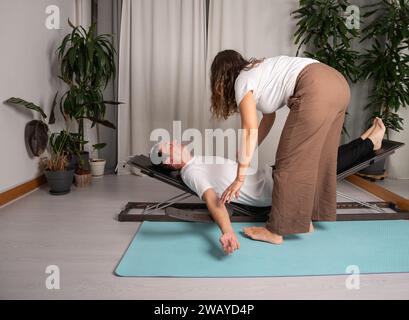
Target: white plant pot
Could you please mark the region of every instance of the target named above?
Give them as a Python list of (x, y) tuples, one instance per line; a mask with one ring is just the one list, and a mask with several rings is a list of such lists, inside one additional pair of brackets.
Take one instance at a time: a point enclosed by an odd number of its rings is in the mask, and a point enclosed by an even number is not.
[(103, 176), (104, 174), (105, 167), (106, 163), (106, 160), (102, 159), (91, 159), (90, 162), (91, 172), (92, 176), (96, 177)]

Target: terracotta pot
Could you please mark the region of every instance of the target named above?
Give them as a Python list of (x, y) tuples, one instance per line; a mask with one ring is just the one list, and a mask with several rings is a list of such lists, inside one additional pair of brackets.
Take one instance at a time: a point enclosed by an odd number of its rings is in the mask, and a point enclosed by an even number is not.
[(75, 180), (75, 186), (81, 188), (86, 187), (91, 183), (92, 177), (91, 173), (86, 173), (88, 174), (74, 174)]

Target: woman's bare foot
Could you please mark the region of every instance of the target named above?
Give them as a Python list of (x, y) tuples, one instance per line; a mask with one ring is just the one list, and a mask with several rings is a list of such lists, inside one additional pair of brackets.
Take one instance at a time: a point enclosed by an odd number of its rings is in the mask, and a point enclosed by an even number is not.
[(372, 126), (361, 135), (361, 139), (363, 140), (367, 139), (372, 132), (375, 128), (377, 123), (377, 119), (379, 118), (375, 118), (373, 121)]
[(263, 227), (245, 227), (247, 228), (243, 228), (244, 233), (249, 237), (254, 240), (257, 240), (267, 242), (274, 244), (281, 244), (283, 241), (283, 237), (279, 235), (273, 233)]
[(373, 150), (377, 150), (381, 148), (382, 146), (382, 141), (385, 134), (386, 129), (385, 126), (380, 118), (376, 118), (376, 125), (374, 129), (368, 137), (372, 142), (374, 146), (373, 149)]

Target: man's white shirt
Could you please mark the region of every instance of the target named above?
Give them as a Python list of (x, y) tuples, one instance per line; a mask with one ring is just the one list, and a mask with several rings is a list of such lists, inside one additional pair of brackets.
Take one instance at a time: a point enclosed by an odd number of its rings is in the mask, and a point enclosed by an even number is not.
[[(217, 195), (220, 197), (229, 185), (235, 180), (237, 173), (237, 163), (231, 160), (220, 157), (212, 156), (195, 156), (181, 169), (181, 177), (185, 184), (201, 198), (206, 190), (213, 188)], [(262, 170), (258, 170), (253, 174), (247, 175), (243, 184), (240, 190), (239, 199), (234, 198), (232, 202), (259, 207), (271, 205), (273, 181), (272, 176), (272, 168), (266, 165)]]

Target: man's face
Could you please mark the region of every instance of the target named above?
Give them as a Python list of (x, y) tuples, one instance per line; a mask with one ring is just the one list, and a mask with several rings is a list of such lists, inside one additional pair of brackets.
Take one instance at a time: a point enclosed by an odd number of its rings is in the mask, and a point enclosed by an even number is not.
[(169, 166), (174, 169), (181, 169), (183, 166), (183, 158), (184, 148), (181, 144), (176, 141), (171, 141), (173, 142), (166, 142), (161, 145), (160, 150), (161, 151), (163, 155), (168, 155), (168, 156), (163, 163), (168, 166)]

